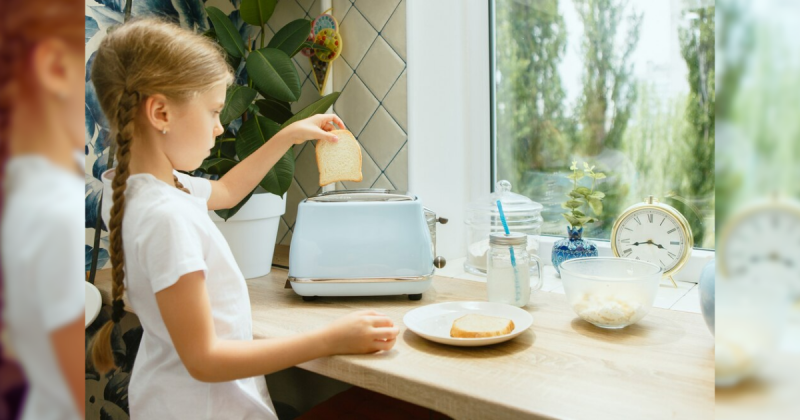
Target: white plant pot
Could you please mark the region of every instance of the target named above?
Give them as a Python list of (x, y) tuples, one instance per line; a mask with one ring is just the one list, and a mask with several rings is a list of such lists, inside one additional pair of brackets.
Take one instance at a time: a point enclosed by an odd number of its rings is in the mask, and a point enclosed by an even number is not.
[(232, 217), (225, 221), (213, 211), (209, 211), (210, 216), (220, 230), (230, 246), (234, 257), (245, 278), (249, 279), (267, 275), (271, 269), (280, 218), (285, 213), (286, 203), (286, 194), (282, 197), (266, 192), (256, 192), (244, 206)]

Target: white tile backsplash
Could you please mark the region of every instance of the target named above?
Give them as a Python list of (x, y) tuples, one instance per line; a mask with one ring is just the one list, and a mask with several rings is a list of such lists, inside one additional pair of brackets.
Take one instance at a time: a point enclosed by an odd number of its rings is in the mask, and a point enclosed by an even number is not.
[[(364, 179), (361, 183), (345, 182), (336, 184), (336, 189), (357, 188), (381, 188), (408, 190), (406, 46), (406, 0), (333, 0), (331, 12), (339, 23), (343, 41), (342, 57), (333, 63), (332, 74), (328, 84), (341, 94), (333, 109), (362, 144), (362, 171)], [(284, 244), (290, 242), (299, 202), (319, 191), (314, 145), (308, 143), (295, 148), (296, 164), (295, 179), (288, 193), (287, 209), (282, 221), (288, 228), (287, 234), (279, 233), (277, 241)], [(282, 23), (301, 18), (315, 19), (322, 12), (319, 0), (281, 0), (271, 21), (272, 29), (280, 29)], [(310, 79), (303, 84), (300, 102), (292, 106), (294, 112), (319, 97), (315, 83)], [(308, 58), (298, 54), (294, 61), (302, 82), (310, 75), (311, 67)]]

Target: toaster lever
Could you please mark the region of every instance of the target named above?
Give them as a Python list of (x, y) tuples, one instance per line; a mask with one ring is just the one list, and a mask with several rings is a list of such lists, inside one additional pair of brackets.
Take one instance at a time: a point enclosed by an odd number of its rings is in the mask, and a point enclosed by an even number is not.
[(449, 220), (449, 219), (443, 217), (440, 217), (436, 220), (441, 224), (447, 224)]

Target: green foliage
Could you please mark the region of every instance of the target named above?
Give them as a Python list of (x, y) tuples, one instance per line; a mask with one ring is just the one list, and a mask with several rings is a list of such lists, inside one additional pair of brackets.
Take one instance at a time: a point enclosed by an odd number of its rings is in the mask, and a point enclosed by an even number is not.
[[(586, 214), (579, 210), (582, 206), (586, 205), (590, 208), (594, 215), (599, 216), (603, 215), (603, 205), (602, 201), (606, 194), (599, 191), (595, 191), (597, 180), (606, 178), (604, 173), (594, 171), (595, 166), (590, 167), (588, 163), (583, 162), (583, 169), (579, 169), (575, 160), (570, 167), (571, 173), (565, 176), (573, 182), (573, 189), (566, 194), (569, 198), (566, 202), (562, 203), (562, 208), (566, 209), (571, 211), (562, 214), (572, 227), (579, 228), (587, 224), (596, 222), (598, 219), (586, 216)], [(592, 179), (591, 188), (578, 185), (578, 181), (585, 177)]]
[[(335, 92), (320, 99), (295, 114), (291, 112), (291, 103), (300, 99), (301, 85), (297, 70), (291, 58), (302, 48), (325, 49), (324, 47), (306, 42), (311, 30), (311, 22), (304, 19), (292, 21), (279, 30), (267, 44), (264, 36), (266, 23), (274, 12), (277, 0), (242, 0), (240, 11), (242, 19), (248, 24), (262, 27), (259, 49), (250, 50), (249, 40), (244, 40), (228, 16), (216, 8), (209, 6), (206, 10), (213, 27), (204, 33), (218, 42), (226, 52), (228, 62), (236, 69), (244, 59), (248, 77), (247, 84), (233, 84), (227, 91), (225, 105), (220, 116), (220, 121), (227, 129), (217, 140), (210, 156), (198, 170), (208, 174), (223, 176), (241, 160), (246, 158), (267, 142), (281, 129), (295, 121), (326, 111), (338, 98), (340, 92)], [(282, 195), (287, 192), (292, 181), (295, 167), (294, 150), (290, 148), (258, 184), (265, 190), (276, 195)], [(234, 215), (251, 197), (252, 193), (231, 209), (217, 211), (218, 215), (226, 220)], [(229, 131), (227, 126), (240, 117), (243, 121), (238, 131)]]
[[(584, 236), (609, 239), (613, 222), (624, 209), (651, 194), (663, 198), (672, 193), (686, 198), (689, 205), (701, 209), (699, 218), (683, 203), (669, 201), (692, 222), (696, 245), (714, 247), (709, 232), (713, 224), (715, 207), (714, 144), (715, 81), (725, 82), (727, 78), (714, 76), (714, 8), (684, 9), (677, 40), (688, 70), (687, 93), (672, 93), (668, 99), (648, 79), (637, 80), (633, 66), (635, 52), (652, 46), (640, 43), (643, 16), (636, 4), (626, 0), (544, 0), (532, 2), (496, 0), (496, 83), (497, 177), (511, 181), (522, 193), (544, 204), (544, 233), (563, 234), (563, 221), (585, 226)], [(568, 48), (579, 52), (581, 85), (574, 101), (566, 99), (564, 66)], [(573, 160), (591, 160), (597, 167), (594, 179), (579, 169), (564, 173), (563, 169)], [(567, 27), (562, 12), (567, 7), (577, 11), (578, 25)], [(556, 199), (565, 193), (569, 200), (580, 200), (584, 205), (574, 209)], [(581, 31), (580, 44), (567, 45), (568, 31)], [(734, 68), (731, 80), (741, 73)]]

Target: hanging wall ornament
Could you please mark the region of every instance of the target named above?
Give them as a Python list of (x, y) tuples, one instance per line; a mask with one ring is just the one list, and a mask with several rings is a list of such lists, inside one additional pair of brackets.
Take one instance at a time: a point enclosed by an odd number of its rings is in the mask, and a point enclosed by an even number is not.
[(325, 87), (332, 65), (331, 63), (340, 56), (342, 50), (343, 44), (342, 38), (339, 32), (339, 27), (338, 23), (334, 17), (327, 13), (323, 13), (314, 20), (312, 24), (311, 38), (313, 43), (326, 48), (313, 50), (309, 49), (309, 51), (303, 50), (303, 54), (309, 57), (312, 67), (314, 75), (314, 79), (316, 83), (320, 94), (324, 94)]

